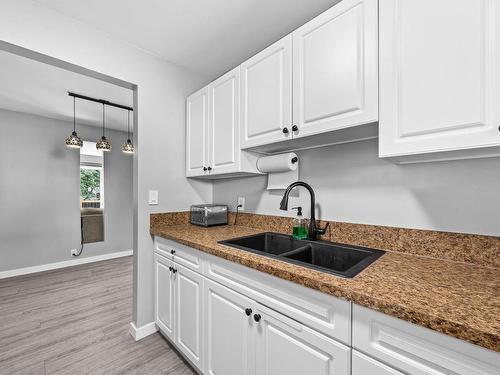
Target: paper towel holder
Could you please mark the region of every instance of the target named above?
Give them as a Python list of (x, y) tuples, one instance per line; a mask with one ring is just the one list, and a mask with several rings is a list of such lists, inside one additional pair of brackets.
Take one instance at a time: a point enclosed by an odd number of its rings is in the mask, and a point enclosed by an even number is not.
[(293, 164), (297, 163), (298, 161), (298, 157), (296, 156), (292, 158), (291, 161)]

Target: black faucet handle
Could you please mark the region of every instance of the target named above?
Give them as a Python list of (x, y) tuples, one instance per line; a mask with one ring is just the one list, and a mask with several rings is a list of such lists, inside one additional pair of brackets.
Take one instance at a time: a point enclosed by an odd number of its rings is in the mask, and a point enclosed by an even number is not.
[(331, 222), (326, 222), (328, 223), (324, 226), (326, 227), (320, 228), (316, 227), (315, 230), (316, 234), (320, 235), (324, 235), (329, 227), (330, 223)]

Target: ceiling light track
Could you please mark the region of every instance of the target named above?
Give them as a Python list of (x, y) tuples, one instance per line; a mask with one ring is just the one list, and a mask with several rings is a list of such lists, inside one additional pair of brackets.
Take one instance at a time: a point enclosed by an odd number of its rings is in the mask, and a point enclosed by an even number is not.
[(103, 99), (99, 99), (79, 94), (71, 92), (68, 92), (68, 95), (77, 98), (102, 104), (105, 105), (123, 109), (131, 111), (133, 111), (133, 108), (128, 106), (108, 101)]

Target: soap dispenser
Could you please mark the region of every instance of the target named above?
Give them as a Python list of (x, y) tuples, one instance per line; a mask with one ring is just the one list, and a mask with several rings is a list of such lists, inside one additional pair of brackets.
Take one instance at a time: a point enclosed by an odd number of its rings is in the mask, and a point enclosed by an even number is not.
[(303, 218), (302, 213), (302, 207), (298, 206), (300, 207), (294, 207), (291, 209), (297, 209), (297, 213), (296, 217), (293, 221), (293, 239), (301, 240), (309, 238), (308, 237), (307, 221)]

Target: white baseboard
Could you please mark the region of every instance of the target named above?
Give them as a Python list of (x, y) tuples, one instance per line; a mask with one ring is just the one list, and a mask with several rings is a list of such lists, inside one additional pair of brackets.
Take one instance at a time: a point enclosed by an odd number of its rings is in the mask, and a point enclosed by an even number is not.
[(81, 258), (77, 258), (65, 261), (58, 262), (35, 266), (27, 267), (4, 271), (0, 271), (0, 279), (22, 275), (40, 272), (62, 268), (74, 266), (89, 263), (112, 259), (122, 257), (133, 255), (133, 250), (127, 250), (123, 251), (105, 254), (96, 256)]
[(138, 328), (137, 328), (133, 322), (131, 322), (130, 325), (129, 332), (136, 342), (137, 341), (138, 341), (156, 332), (157, 332), (158, 328), (157, 328), (155, 323), (153, 322), (144, 325)]

